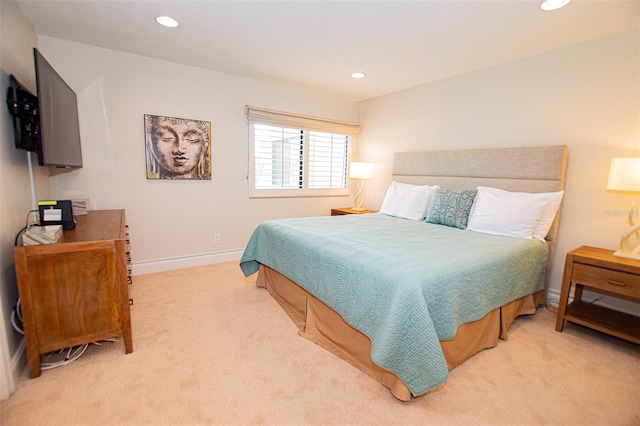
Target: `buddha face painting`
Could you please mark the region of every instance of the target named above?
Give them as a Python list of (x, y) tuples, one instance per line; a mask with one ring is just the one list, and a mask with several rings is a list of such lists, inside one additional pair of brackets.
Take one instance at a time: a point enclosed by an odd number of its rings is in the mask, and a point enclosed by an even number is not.
[(146, 142), (147, 156), (147, 179), (211, 179), (210, 154), (210, 123), (205, 121), (175, 118), (159, 116), (145, 115)]

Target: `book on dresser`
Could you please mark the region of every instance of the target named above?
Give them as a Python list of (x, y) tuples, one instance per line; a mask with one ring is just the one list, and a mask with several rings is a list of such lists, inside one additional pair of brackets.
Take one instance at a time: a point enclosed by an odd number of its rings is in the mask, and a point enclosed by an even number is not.
[(52, 244), (57, 242), (61, 239), (63, 232), (62, 225), (49, 225), (41, 226), (35, 225), (29, 227), (22, 236), (23, 245), (28, 246), (44, 244)]

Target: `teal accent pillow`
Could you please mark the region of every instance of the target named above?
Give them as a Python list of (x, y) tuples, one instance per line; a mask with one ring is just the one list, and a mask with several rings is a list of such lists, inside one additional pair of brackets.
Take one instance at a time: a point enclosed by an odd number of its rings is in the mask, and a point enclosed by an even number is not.
[(437, 224), (439, 224), (462, 229), (466, 229), (471, 208), (478, 191), (476, 190), (452, 190), (438, 189), (435, 194), (433, 204), (427, 218), (427, 222)]

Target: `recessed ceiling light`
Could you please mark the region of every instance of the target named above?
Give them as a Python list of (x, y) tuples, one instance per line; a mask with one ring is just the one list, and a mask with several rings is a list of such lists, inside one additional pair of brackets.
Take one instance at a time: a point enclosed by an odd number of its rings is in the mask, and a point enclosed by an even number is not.
[(540, 6), (541, 9), (546, 11), (550, 11), (558, 9), (563, 7), (567, 5), (571, 0), (545, 0)]
[(363, 72), (355, 72), (351, 74), (352, 77), (358, 79), (363, 78), (367, 75)]
[(178, 27), (179, 23), (174, 19), (168, 16), (159, 16), (155, 18), (156, 22), (163, 26), (173, 28)]

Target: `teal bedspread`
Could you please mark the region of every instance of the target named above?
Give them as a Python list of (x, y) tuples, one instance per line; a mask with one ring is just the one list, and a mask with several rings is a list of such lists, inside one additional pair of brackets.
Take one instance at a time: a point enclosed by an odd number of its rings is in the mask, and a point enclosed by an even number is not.
[(369, 337), (372, 345), (371, 358), (378, 365), (395, 373), (416, 397), (441, 384), (447, 379), (448, 371), (439, 341), (453, 338), (459, 325), (480, 319), (489, 311), (543, 288), (548, 258), (548, 244), (537, 240), (527, 240), (490, 235), (443, 226), (397, 218), (381, 214), (367, 214), (274, 220), (260, 224), (251, 237), (239, 264), (246, 277), (258, 271), (259, 263), (271, 267), (298, 284), (341, 315), (346, 322)]

